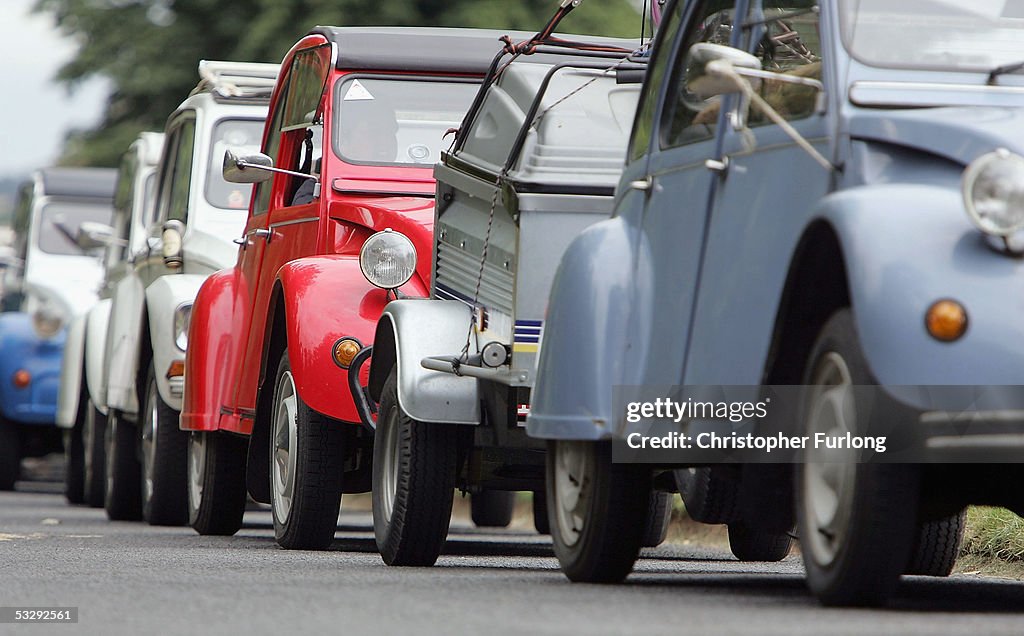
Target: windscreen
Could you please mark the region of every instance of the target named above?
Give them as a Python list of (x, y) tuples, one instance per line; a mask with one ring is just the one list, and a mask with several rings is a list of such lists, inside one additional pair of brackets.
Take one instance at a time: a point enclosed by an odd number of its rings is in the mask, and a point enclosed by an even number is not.
[(37, 242), (39, 249), (47, 253), (61, 255), (84, 255), (83, 250), (75, 243), (74, 239), (82, 222), (95, 222), (107, 225), (112, 224), (113, 208), (111, 203), (102, 204), (62, 202), (55, 201), (45, 204), (41, 214)]

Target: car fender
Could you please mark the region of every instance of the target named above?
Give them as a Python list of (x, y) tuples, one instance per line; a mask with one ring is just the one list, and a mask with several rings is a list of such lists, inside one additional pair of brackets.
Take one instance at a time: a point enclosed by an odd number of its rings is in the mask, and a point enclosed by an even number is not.
[(458, 301), (427, 299), (407, 299), (389, 302), (377, 327), (374, 354), (371, 360), (369, 382), (371, 397), (379, 402), (384, 382), (394, 365), (398, 370), (398, 400), (404, 412), (416, 421), (476, 425), (480, 423), (479, 391), (477, 379), (422, 368), (421, 359), (430, 356), (458, 356), (465, 346), (471, 318), (470, 306)]
[(68, 327), (63, 356), (62, 356), (55, 422), (58, 427), (70, 429), (76, 424), (80, 396), (82, 392), (82, 377), (85, 342), (86, 323), (88, 314), (75, 316)]
[[(352, 423), (360, 422), (348, 384), (348, 371), (335, 363), (332, 353), (334, 344), (341, 338), (355, 338), (363, 347), (372, 344), (377, 324), (389, 300), (389, 292), (371, 285), (362, 274), (357, 257), (345, 255), (327, 255), (294, 260), (284, 265), (278, 272), (278, 294), (285, 312), (285, 321), (289, 360), (298, 393), (309, 407), (334, 419)], [(422, 296), (427, 293), (426, 285), (415, 275), (401, 290), (405, 295)], [(271, 377), (275, 371), (272, 360), (264, 363), (264, 374)], [(272, 381), (262, 383), (264, 387), (272, 387)], [(274, 320), (267, 320), (268, 327), (274, 324)]]
[[(1024, 261), (993, 249), (990, 241), (967, 218), (959, 188), (914, 184), (892, 184), (850, 189), (824, 198), (817, 213), (834, 227), (840, 243), (847, 273), (856, 331), (869, 366), (878, 383), (894, 387), (912, 385), (1024, 385), (1024, 340), (1019, 316), (1024, 315)], [(935, 301), (950, 298), (965, 306), (969, 320), (966, 334), (954, 342), (940, 342), (926, 333), (925, 312)]]
[(157, 388), (161, 398), (171, 408), (180, 411), (182, 406), (183, 378), (169, 379), (168, 372), (173, 362), (184, 362), (185, 352), (175, 344), (174, 319), (177, 308), (193, 304), (199, 289), (206, 279), (205, 275), (178, 274), (162, 276), (154, 281), (146, 290), (146, 305), (148, 313), (150, 335)]
[[(9, 421), (25, 424), (53, 425), (56, 417), (57, 397), (60, 379), (62, 353), (67, 334), (67, 327), (48, 340), (40, 339), (33, 329), (30, 315), (23, 312), (8, 312), (0, 314), (0, 414)], [(14, 374), (22, 368), (31, 374), (31, 382), (27, 388), (16, 388), (12, 381)]]
[(105, 402), (106, 387), (105, 386), (106, 340), (112, 306), (112, 302), (109, 298), (98, 302), (86, 316), (86, 321), (84, 345), (84, 358), (85, 384), (93, 406), (103, 414), (107, 414), (107, 406)]
[(128, 413), (137, 413), (139, 409), (137, 388), (136, 384), (143, 322), (145, 314), (145, 290), (140, 279), (133, 275), (124, 278), (116, 284), (108, 329), (104, 370), (106, 397), (103, 401), (108, 407)]
[(214, 431), (219, 429), (220, 409), (228, 400), (236, 353), (234, 344), (239, 328), (235, 323), (234, 304), (236, 277), (235, 269), (218, 271), (207, 277), (195, 295), (189, 324), (187, 354), (185, 361), (184, 392), (179, 423), (182, 430)]
[(643, 293), (650, 278), (646, 259), (641, 258), (643, 244), (636, 240), (635, 231), (620, 216), (592, 225), (572, 241), (562, 257), (551, 288), (526, 432), (536, 438), (590, 440), (609, 439), (616, 431), (617, 420), (612, 411), (612, 387), (637, 382), (630, 372), (643, 368), (645, 337), (629, 325), (649, 325), (652, 320), (642, 318), (652, 307), (650, 293)]

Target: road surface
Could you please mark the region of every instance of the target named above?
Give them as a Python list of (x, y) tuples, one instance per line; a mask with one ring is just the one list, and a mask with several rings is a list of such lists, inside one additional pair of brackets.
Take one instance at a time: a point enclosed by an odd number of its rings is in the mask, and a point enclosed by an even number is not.
[(525, 530), (482, 533), (463, 522), (455, 522), (445, 553), (434, 568), (389, 568), (375, 552), (370, 515), (365, 512), (342, 513), (334, 546), (327, 552), (284, 551), (275, 545), (269, 511), (247, 511), (245, 527), (233, 538), (200, 537), (188, 528), (150, 527), (140, 523), (108, 522), (102, 510), (66, 506), (57, 483), (20, 482), (20, 492), (0, 493), (0, 579), (4, 606), (78, 606), (79, 624), (37, 627), (0, 625), (0, 633), (183, 634), (402, 634), (786, 634), (1007, 634), (1024, 634), (1024, 584), (965, 575), (945, 580), (915, 578), (903, 582), (891, 609), (879, 610), (822, 609), (804, 590), (800, 560), (792, 556), (780, 564), (740, 564), (720, 549), (676, 544), (649, 551), (625, 585), (608, 586), (570, 584), (559, 571), (547, 538)]

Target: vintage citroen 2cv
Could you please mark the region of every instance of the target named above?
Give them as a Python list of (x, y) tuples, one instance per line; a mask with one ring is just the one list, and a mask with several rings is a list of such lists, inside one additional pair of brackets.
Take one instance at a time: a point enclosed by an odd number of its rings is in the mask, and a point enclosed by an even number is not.
[[(541, 42), (530, 55), (517, 55), (508, 50), (495, 57), (489, 75), (461, 127), (456, 142), (436, 168), (437, 189), (430, 299), (399, 299), (389, 303), (377, 327), (370, 366), (369, 395), (378, 404), (373, 467), (373, 513), (377, 544), (385, 561), (391, 565), (433, 564), (446, 539), (455, 487), (478, 497), (497, 491), (544, 490), (543, 444), (527, 439), (524, 428), (548, 292), (558, 259), (572, 238), (589, 225), (609, 216), (646, 60), (630, 58), (639, 41), (589, 39), (582, 48)], [(662, 541), (668, 510), (667, 495), (655, 496), (651, 544)], [(546, 531), (546, 509), (535, 505), (536, 527)]]
[[(1020, 3), (893, 2), (878, 0), (679, 0), (667, 9), (643, 92), (612, 219), (589, 228), (566, 249), (552, 288), (528, 431), (550, 441), (548, 497), (555, 504), (551, 522), (556, 554), (572, 580), (607, 581), (626, 577), (637, 555), (638, 540), (622, 529), (637, 525), (652, 478), (676, 466), (704, 467), (683, 461), (613, 462), (622, 442), (651, 429), (651, 418), (632, 418), (613, 398), (617, 386), (739, 387), (747, 400), (796, 388), (762, 423), (789, 425), (789, 435), (809, 440), (793, 462), (718, 464), (700, 475), (704, 494), (721, 491), (722, 478), (735, 484), (736, 519), (773, 540), (796, 524), (810, 589), (826, 604), (870, 604), (888, 599), (902, 573), (947, 575), (956, 557), (964, 505), (984, 502), (1024, 512), (1021, 481), (1024, 452), (1023, 244), (1024, 216), (1024, 75)], [(862, 453), (852, 441), (839, 450), (829, 442), (876, 429), (892, 442)], [(669, 433), (685, 435), (699, 422), (690, 416)]]

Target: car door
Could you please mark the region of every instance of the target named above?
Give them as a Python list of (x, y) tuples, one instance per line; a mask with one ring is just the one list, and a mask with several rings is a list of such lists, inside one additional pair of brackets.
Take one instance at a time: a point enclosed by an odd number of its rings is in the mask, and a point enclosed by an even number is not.
[[(831, 188), (831, 173), (755, 107), (746, 117), (749, 130), (728, 125), (724, 131), (723, 148), (729, 164), (714, 192), (713, 209), (707, 234), (698, 299), (694, 315), (692, 341), (685, 377), (687, 384), (726, 384), (752, 386), (760, 385), (772, 337), (776, 314), (787, 278), (790, 260), (814, 207)], [(743, 47), (760, 59), (764, 70), (828, 81), (823, 75), (822, 39), (828, 30), (819, 28), (818, 3), (795, 0), (750, 0), (742, 29)], [(828, 109), (818, 108), (818, 90), (810, 87), (764, 79), (758, 91), (804, 137), (824, 156), (832, 156)]]
[[(236, 360), (239, 364), (234, 404), (237, 409), (250, 412), (255, 409), (271, 299), (277, 271), (290, 261), (322, 251), (322, 222), (325, 218), (318, 199), (300, 201), (299, 190), (306, 179), (277, 172), (273, 179), (259, 184), (240, 262), (244, 297), (238, 299), (244, 305), (245, 329), (239, 332), (241, 341), (246, 343)], [(330, 44), (297, 51), (287, 73), (285, 88), (275, 106), (264, 152), (275, 160), (275, 166), (287, 170), (312, 172), (322, 156), (324, 87), (331, 69), (332, 51)]]
[(681, 382), (689, 335), (691, 315), (700, 275), (701, 253), (711, 197), (718, 178), (706, 162), (720, 157), (719, 121), (724, 117), (718, 102), (697, 103), (687, 89), (686, 52), (697, 42), (728, 44), (733, 34), (732, 19), (734, 2), (730, 0), (699, 0), (695, 2), (677, 2), (672, 10), (680, 13), (682, 27), (673, 52), (670, 69), (659, 111), (652, 116), (656, 123), (646, 177), (632, 182), (630, 187), (645, 190), (647, 198), (643, 213), (636, 271), (639, 289), (632, 332), (636, 349), (646, 361), (636, 382), (640, 384), (665, 385)]
[(128, 267), (123, 277), (115, 283), (112, 289), (112, 310), (107, 340), (107, 402), (110, 407), (134, 414), (138, 409), (137, 396), (134, 390), (138, 364), (146, 287), (157, 277), (167, 272), (162, 256), (159, 239), (164, 221), (172, 217), (184, 221), (192, 170), (195, 129), (195, 113), (188, 110), (177, 117), (168, 127), (167, 139), (158, 169), (157, 198), (151, 216), (147, 220), (146, 240), (131, 248), (135, 249), (127, 258)]

